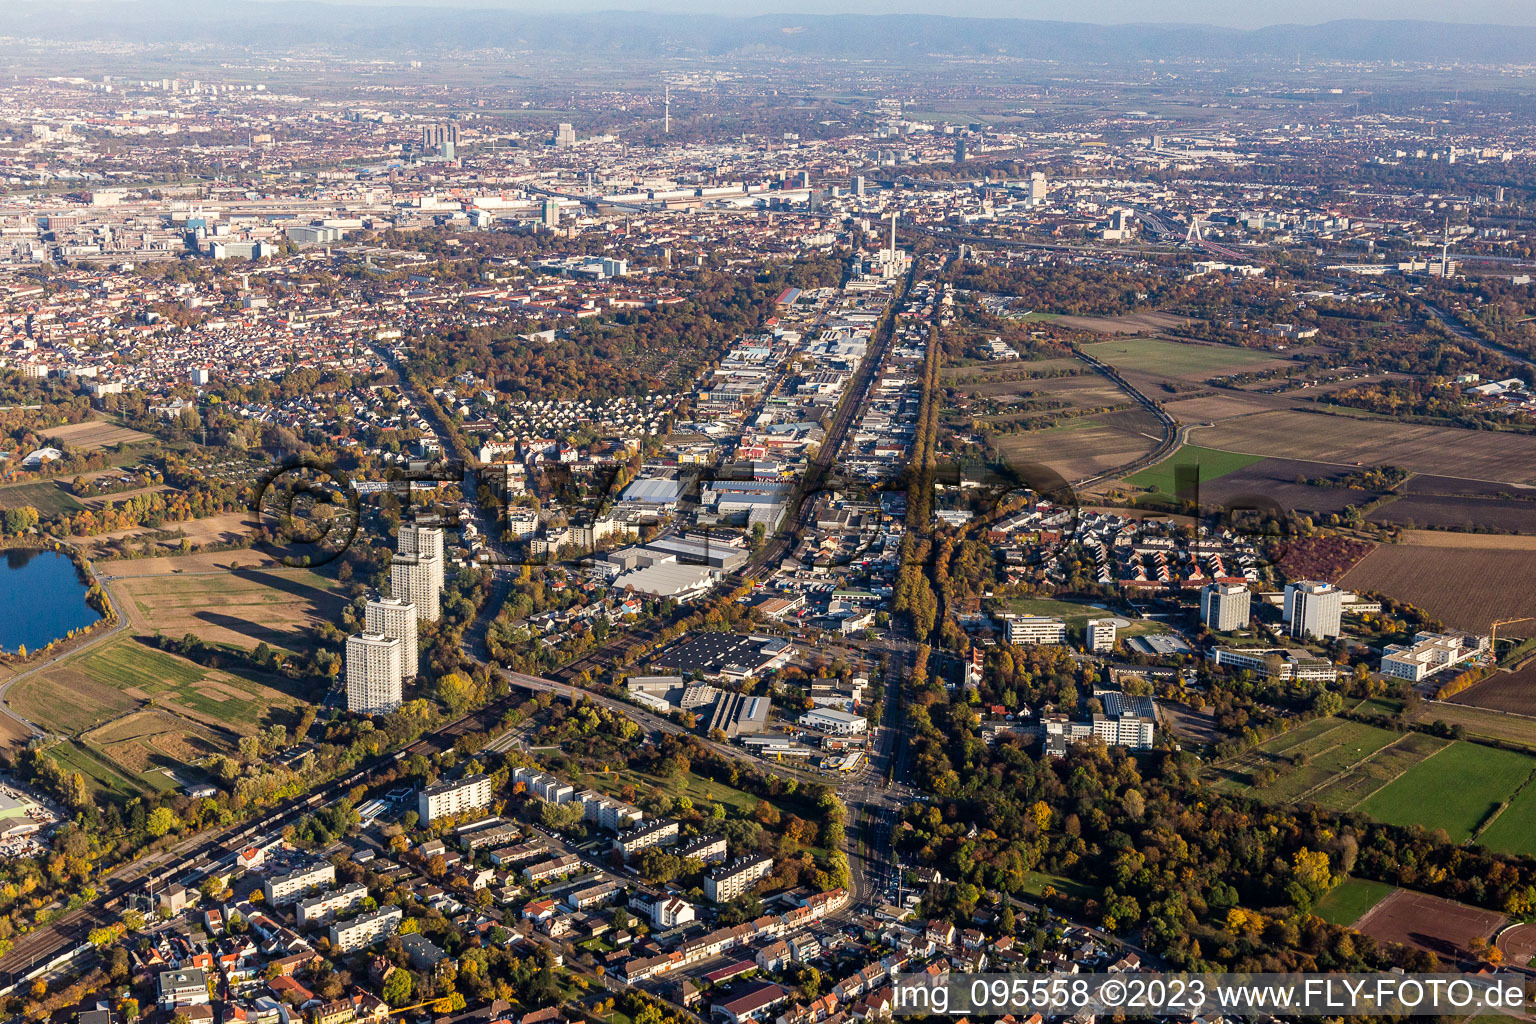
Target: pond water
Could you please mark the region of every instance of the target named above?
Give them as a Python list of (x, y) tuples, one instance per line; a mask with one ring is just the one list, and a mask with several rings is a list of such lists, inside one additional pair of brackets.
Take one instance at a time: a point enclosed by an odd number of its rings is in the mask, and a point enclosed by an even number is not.
[(0, 553), (0, 649), (12, 652), (24, 645), (30, 652), (98, 620), (99, 616), (86, 602), (87, 586), (81, 580), (74, 565), (66, 555), (53, 551), (30, 549), (11, 549)]

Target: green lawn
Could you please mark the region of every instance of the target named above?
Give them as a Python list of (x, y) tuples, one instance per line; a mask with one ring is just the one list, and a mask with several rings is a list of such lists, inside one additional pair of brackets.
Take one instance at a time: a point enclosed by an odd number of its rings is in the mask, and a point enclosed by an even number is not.
[(0, 509), (13, 509), (25, 506), (34, 507), (42, 517), (54, 516), (61, 512), (75, 512), (85, 507), (54, 480), (43, 480), (0, 487)]
[(749, 794), (690, 772), (681, 780), (662, 777), (629, 769), (622, 769), (607, 773), (595, 773), (582, 776), (582, 785), (616, 797), (626, 784), (633, 786), (638, 793), (661, 792), (673, 797), (686, 796), (697, 806), (705, 802), (723, 804), (739, 815), (748, 815), (757, 807), (758, 799)]
[(112, 796), (126, 798), (142, 795), (149, 786), (148, 780), (133, 778), (127, 773), (112, 765), (85, 746), (72, 740), (67, 740), (48, 748), (48, 754), (66, 770), (80, 772), (94, 793), (104, 792)]
[[(1444, 829), (1453, 842), (1463, 842), (1483, 830), (1474, 840), (1495, 850), (1536, 856), (1536, 785), (1525, 786), (1536, 771), (1536, 756), (1465, 741), (1452, 741), (1417, 732), (1399, 733), (1346, 719), (1318, 719), (1274, 738), (1217, 768), (1213, 786), (1227, 792), (1250, 790), (1264, 801), (1313, 803), (1337, 811), (1356, 810), (1386, 823)], [(1253, 789), (1254, 779), (1268, 766), (1279, 776), (1268, 786)], [(1306, 763), (1293, 767), (1288, 763), (1299, 757)], [(1494, 813), (1507, 800), (1510, 804), (1495, 817)]]
[(1388, 717), (1394, 717), (1402, 711), (1404, 705), (1402, 701), (1383, 696), (1374, 696), (1360, 699), (1350, 710), (1355, 713), (1366, 715), (1380, 715)]
[(1186, 444), (1177, 449), (1167, 460), (1127, 477), (1127, 482), (1135, 486), (1154, 489), (1159, 493), (1173, 495), (1177, 488), (1175, 473), (1177, 467), (1198, 465), (1201, 482), (1212, 481), (1263, 460), (1260, 456), (1225, 451)]
[[(1360, 811), (1386, 823), (1402, 825), (1418, 824), (1429, 829), (1443, 828), (1454, 843), (1466, 840), (1484, 823), (1488, 816), (1536, 771), (1536, 757), (1461, 741), (1422, 762), (1360, 804)], [(1528, 821), (1529, 804), (1522, 803), (1519, 816), (1511, 822)], [(1501, 840), (1506, 834), (1503, 828), (1492, 831)]]
[(1536, 785), (1527, 784), (1509, 803), (1506, 808), (1475, 837), (1474, 842), (1493, 850), (1523, 856), (1536, 856)]
[(1451, 746), (1451, 741), (1419, 733), (1407, 733), (1339, 775), (1311, 797), (1321, 806), (1340, 811), (1353, 810), (1396, 779), (1416, 769), (1419, 765)]
[(1026, 893), (1037, 897), (1041, 896), (1047, 887), (1053, 888), (1056, 892), (1076, 901), (1099, 898), (1102, 894), (1102, 890), (1092, 885), (1059, 875), (1037, 870), (1029, 872), (1026, 876), (1023, 888)]
[(1326, 895), (1316, 906), (1315, 913), (1330, 923), (1342, 926), (1350, 926), (1393, 891), (1395, 886), (1367, 879), (1348, 878)]
[(1215, 375), (1283, 362), (1274, 353), (1220, 345), (1197, 345), (1157, 339), (1139, 338), (1101, 342), (1081, 346), (1082, 351), (1121, 370), (1139, 371), (1166, 376), (1181, 376), (1190, 374)]

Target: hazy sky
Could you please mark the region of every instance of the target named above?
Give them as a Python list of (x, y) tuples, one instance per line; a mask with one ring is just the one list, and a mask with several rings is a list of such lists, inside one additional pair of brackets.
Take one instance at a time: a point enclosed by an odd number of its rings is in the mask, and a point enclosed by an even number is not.
[(1070, 0), (886, 0), (691, 0), (408, 0), (338, 0), (342, 2), (394, 5), (402, 3), (465, 7), (500, 7), (549, 13), (554, 11), (647, 10), (677, 12), (737, 14), (794, 13), (939, 13), (964, 16), (1021, 18), (1104, 23), (1166, 22), (1224, 25), (1245, 28), (1285, 23), (1315, 24), (1340, 18), (1391, 19), (1417, 18), (1425, 20), (1536, 26), (1536, 0)]

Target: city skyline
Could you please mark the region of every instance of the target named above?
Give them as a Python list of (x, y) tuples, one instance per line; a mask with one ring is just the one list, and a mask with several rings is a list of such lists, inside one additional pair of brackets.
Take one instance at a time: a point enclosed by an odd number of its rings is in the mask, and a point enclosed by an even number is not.
[[(952, 17), (1117, 25), (1154, 24), (1187, 24), (1249, 29), (1294, 25), (1318, 25), (1340, 20), (1393, 21), (1413, 20), (1480, 25), (1536, 26), (1536, 7), (1521, 0), (1477, 0), (1450, 6), (1436, 0), (1284, 0), (1268, 4), (1233, 4), (1224, 0), (1085, 0), (1066, 11), (1053, 0), (962, 0), (946, 6), (942, 14)], [(574, 0), (561, 6), (566, 13), (599, 13), (611, 10), (671, 14), (683, 13), (747, 17), (782, 14), (927, 15), (940, 13), (923, 0), (840, 0), (833, 4), (814, 3), (809, 0), (747, 0), (724, 12), (712, 0)], [(522, 0), (329, 0), (338, 4), (374, 7), (436, 7), (470, 9), (496, 9), (547, 14), (548, 6)], [(285, 3), (291, 0), (244, 0), (250, 3)]]

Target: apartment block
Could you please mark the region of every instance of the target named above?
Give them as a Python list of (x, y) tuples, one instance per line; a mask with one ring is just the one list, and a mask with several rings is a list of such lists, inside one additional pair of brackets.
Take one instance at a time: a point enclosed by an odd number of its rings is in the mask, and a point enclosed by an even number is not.
[(390, 906), (332, 925), (329, 931), (329, 936), (332, 947), (342, 952), (346, 952), (367, 947), (398, 931), (404, 913), (399, 907)]
[(626, 860), (644, 849), (656, 846), (673, 846), (677, 841), (679, 830), (678, 822), (672, 819), (653, 819), (620, 833), (613, 840), (612, 848), (621, 851)]
[(414, 605), (398, 598), (383, 598), (367, 601), (365, 609), (365, 632), (400, 639), (401, 676), (406, 680), (418, 676), (417, 614)]
[(400, 638), (377, 633), (360, 633), (347, 638), (345, 653), (346, 685), (348, 711), (360, 714), (383, 714), (395, 710), (403, 702), (402, 673), (403, 645)]
[(418, 794), (418, 818), (423, 825), (442, 817), (459, 815), (466, 812), (487, 807), (491, 802), (491, 787), (489, 777), (483, 773), (460, 780), (440, 783), (421, 789)]
[(297, 904), (296, 913), (299, 926), (305, 928), (324, 923), (336, 916), (356, 908), (368, 895), (368, 888), (361, 883), (353, 882), (334, 890), (329, 890), (308, 898), (301, 899)]
[(705, 875), (704, 890), (707, 898), (716, 903), (727, 902), (747, 892), (759, 881), (773, 871), (773, 859), (767, 856), (748, 856), (719, 867)]
[(280, 906), (295, 902), (312, 890), (335, 884), (335, 867), (328, 863), (318, 863), (310, 866), (301, 867), (285, 874), (267, 877), (263, 883), (263, 892), (266, 903), (271, 906)]

